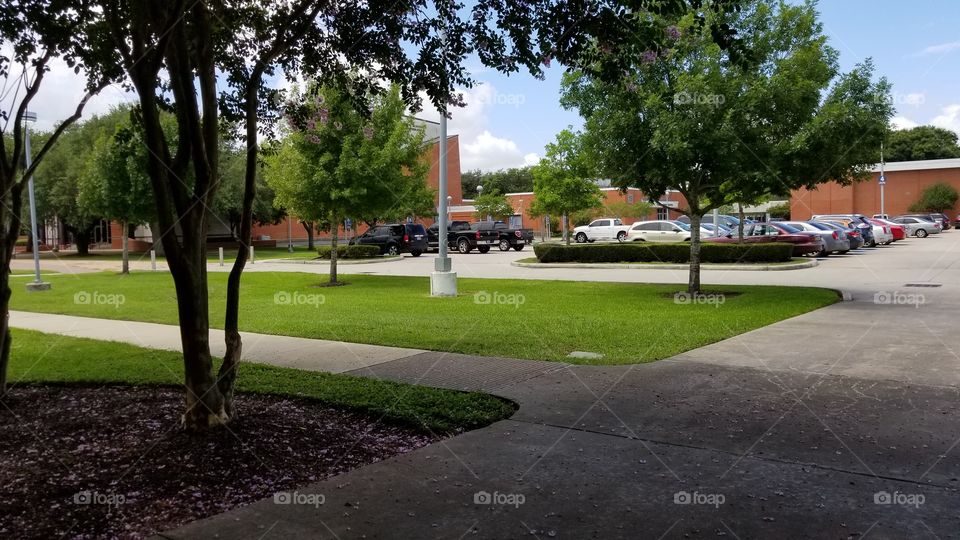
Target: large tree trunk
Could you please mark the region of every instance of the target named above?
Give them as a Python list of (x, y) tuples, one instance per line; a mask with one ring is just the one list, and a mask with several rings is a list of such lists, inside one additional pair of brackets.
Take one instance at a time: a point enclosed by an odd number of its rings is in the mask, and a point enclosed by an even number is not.
[(315, 226), (314, 222), (310, 221), (300, 221), (301, 225), (305, 228), (307, 235), (307, 250), (315, 250), (314, 231)]
[(691, 212), (690, 217), (691, 236), (690, 243), (690, 260), (689, 267), (688, 288), (687, 292), (692, 295), (698, 294), (700, 290), (700, 278), (701, 262), (700, 258), (701, 244), (700, 226), (702, 216), (696, 212)]
[(149, 226), (151, 231), (152, 248), (155, 252), (157, 257), (164, 256), (165, 251), (164, 250), (163, 243), (158, 236), (160, 230), (160, 226), (158, 222), (150, 222)]
[(331, 248), (330, 271), (330, 276), (329, 283), (333, 285), (338, 283), (337, 278), (337, 266), (338, 256), (337, 251), (338, 245), (339, 217), (334, 213), (331, 217)]
[(22, 194), (23, 184), (12, 183), (7, 197), (0, 196), (0, 215), (0, 224), (4, 225), (0, 233), (0, 282), (0, 402), (6, 397), (9, 359), (10, 355), (12, 338), (9, 327), (9, 303), (12, 292), (10, 286), (10, 265), (15, 249), (15, 244), (19, 236), (21, 226)]
[(92, 235), (89, 229), (82, 230), (78, 229), (73, 230), (74, 242), (79, 256), (84, 256), (89, 255), (89, 247)]
[(566, 213), (564, 213), (561, 219), (562, 229), (562, 234), (563, 240), (566, 245), (570, 245), (570, 240), (568, 232), (568, 217)]
[(121, 225), (123, 233), (122, 238), (122, 274), (129, 274), (129, 236), (128, 225), (126, 221), (123, 221)]

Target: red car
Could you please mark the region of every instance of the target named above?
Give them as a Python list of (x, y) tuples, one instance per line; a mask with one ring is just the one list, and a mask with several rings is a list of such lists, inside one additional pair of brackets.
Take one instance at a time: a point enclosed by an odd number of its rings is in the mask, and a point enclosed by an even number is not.
[[(769, 243), (778, 242), (794, 244), (793, 256), (801, 256), (821, 252), (824, 248), (822, 240), (818, 234), (805, 232), (787, 224), (774, 222), (770, 223), (758, 223), (747, 225), (744, 230), (744, 243)], [(725, 237), (711, 237), (704, 240), (708, 242), (733, 243), (739, 242), (736, 234), (732, 234)]]
[(902, 225), (885, 219), (873, 218), (874, 219), (869, 219), (873, 224), (887, 227), (890, 231), (893, 237), (893, 242), (906, 238), (906, 230)]

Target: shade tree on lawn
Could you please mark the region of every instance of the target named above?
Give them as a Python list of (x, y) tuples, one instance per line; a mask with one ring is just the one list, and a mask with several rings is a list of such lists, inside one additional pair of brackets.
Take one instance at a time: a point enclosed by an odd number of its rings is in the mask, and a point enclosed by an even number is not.
[[(484, 65), (507, 73), (524, 69), (538, 77), (551, 61), (606, 73), (620, 73), (616, 62), (597, 61), (600, 49), (628, 51), (614, 58), (631, 58), (646, 49), (660, 49), (661, 20), (674, 18), (690, 10), (722, 11), (739, 3), (734, 0), (656, 2), (642, 5), (618, 24), (611, 24), (626, 9), (617, 1), (524, 0), (507, 3), (497, 0), (479, 0), (467, 10), (452, 2), (373, 0), (367, 2), (260, 0), (229, 3), (110, 0), (58, 4), (63, 20), (50, 20), (49, 3), (28, 0), (4, 11), (0, 26), (2, 36), (24, 36), (24, 20), (30, 23), (52, 53), (40, 53), (41, 63), (31, 61), (41, 39), (33, 39), (17, 63), (39, 67), (71, 46), (93, 59), (77, 66), (92, 80), (91, 92), (102, 89), (101, 79), (121, 71), (138, 98), (159, 230), (179, 230), (177, 235), (163, 235), (162, 242), (176, 290), (185, 370), (186, 408), (182, 423), (190, 430), (203, 430), (229, 421), (234, 416), (233, 393), (242, 343), (238, 329), (240, 281), (248, 252), (241, 248), (228, 277), (224, 327), (227, 353), (215, 375), (209, 345), (209, 318), (206, 267), (206, 236), (217, 186), (221, 137), (235, 137), (245, 145), (244, 196), (238, 235), (242, 244), (250, 244), (260, 136), (269, 132), (282, 100), (265, 83), (278, 73), (309, 73), (315, 80), (347, 90), (361, 102), (386, 81), (399, 84), (405, 101), (415, 107), (423, 94), (444, 114), (461, 102), (454, 89), (474, 83), (463, 61), (474, 53)], [(24, 176), (17, 171), (23, 146), (16, 140), (11, 153), (6, 151), (1, 188), (16, 187), (13, 216), (20, 216), (19, 190)], [(3, 216), (5, 252), (12, 252), (20, 217)], [(166, 142), (160, 121), (161, 111), (171, 111), (177, 123), (176, 144)], [(731, 28), (711, 27), (715, 41), (735, 51), (738, 42)], [(17, 111), (13, 137), (19, 137), (25, 107), (38, 88), (35, 84)], [(9, 353), (9, 336), (3, 326), (3, 365)], [(5, 292), (10, 254), (1, 263)], [(1, 299), (5, 326), (9, 292)], [(363, 69), (361, 80), (348, 76), (357, 69)], [(221, 120), (239, 128), (227, 133)]]
[(476, 197), (474, 201), (475, 215), (479, 220), (486, 220), (490, 218), (497, 220), (504, 220), (514, 214), (514, 210), (505, 196), (496, 191), (489, 193), (484, 193)]
[(300, 219), (325, 224), (331, 232), (331, 247), (329, 284), (337, 284), (337, 250), (340, 226), (347, 217), (375, 222), (379, 216), (393, 216), (398, 208), (406, 211), (408, 199), (427, 202), (427, 210), (432, 207), (433, 193), (425, 186), (429, 164), (424, 157), (424, 130), (415, 124), (414, 118), (405, 114), (406, 106), (396, 85), (380, 95), (370, 97), (371, 108), (369, 117), (358, 110), (349, 95), (334, 88), (310, 83), (303, 93), (295, 92), (286, 112), (290, 133), (270, 162), (267, 175), (268, 183), (277, 193), (276, 204), (286, 208)]
[(594, 169), (591, 164), (591, 158), (586, 153), (581, 135), (566, 128), (558, 134), (555, 141), (547, 144), (544, 158), (540, 162), (533, 170), (534, 182), (534, 198), (529, 211), (534, 216), (553, 215), (561, 217), (563, 241), (569, 245), (569, 218), (572, 214), (602, 207), (603, 195), (598, 185), (594, 180)]
[[(690, 217), (692, 230), (688, 293), (700, 292), (700, 220), (706, 212), (724, 205), (755, 200), (770, 194), (832, 181), (848, 184), (864, 177), (887, 131), (892, 111), (888, 97), (891, 88), (884, 78), (873, 81), (873, 66), (868, 60), (847, 73), (839, 72), (836, 52), (826, 41), (813, 1), (795, 5), (767, 0), (744, 1), (740, 10), (706, 13), (707, 25), (698, 25), (692, 13), (663, 31), (669, 45), (636, 61), (622, 60), (626, 68), (618, 80), (606, 80), (589, 73), (571, 73), (564, 78), (561, 104), (579, 111), (585, 122), (585, 141), (603, 177), (610, 178), (617, 187), (638, 187), (655, 203), (668, 190), (676, 190), (685, 197), (688, 206), (676, 209)], [(746, 58), (718, 47), (707, 29), (719, 25), (733, 29), (741, 39)]]

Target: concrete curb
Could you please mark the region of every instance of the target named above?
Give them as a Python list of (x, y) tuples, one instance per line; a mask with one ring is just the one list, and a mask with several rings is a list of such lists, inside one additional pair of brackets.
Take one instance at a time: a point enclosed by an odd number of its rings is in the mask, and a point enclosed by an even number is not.
[[(617, 263), (526, 263), (514, 260), (510, 265), (527, 268), (582, 268), (605, 269), (640, 269), (685, 270), (690, 267), (686, 264), (669, 264), (629, 263), (625, 264)], [(701, 264), (701, 270), (764, 271), (782, 271), (803, 269), (815, 267), (819, 264), (817, 259), (812, 258), (808, 260), (788, 264), (776, 265), (726, 264)]]
[[(261, 259), (259, 263), (301, 264), (320, 264), (329, 265), (329, 259), (311, 259), (307, 260), (285, 259)], [(360, 260), (338, 259), (338, 266), (348, 264), (354, 265), (361, 264), (374, 264), (394, 261), (402, 259), (402, 255), (387, 257), (380, 259), (364, 259)]]

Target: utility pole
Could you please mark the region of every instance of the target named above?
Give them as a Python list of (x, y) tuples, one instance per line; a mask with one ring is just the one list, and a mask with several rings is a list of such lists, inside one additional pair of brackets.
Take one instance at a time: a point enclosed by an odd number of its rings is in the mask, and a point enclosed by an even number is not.
[[(28, 291), (39, 291), (51, 289), (51, 283), (41, 281), (38, 231), (34, 181), (32, 173), (28, 180), (28, 188), (31, 222), (32, 247), (35, 271), (35, 277), (33, 282), (25, 284)], [(24, 114), (25, 146), (25, 165), (28, 170), (31, 166), (32, 160), (30, 143), (29, 122), (38, 120), (36, 114), (28, 111)]]
[[(438, 243), (439, 253), (435, 261), (435, 268), (430, 277), (431, 291), (431, 296), (438, 297), (457, 297), (457, 273), (452, 271), (452, 262), (448, 255), (448, 204), (447, 153), (448, 149), (447, 132), (447, 105), (445, 101), (440, 111), (439, 156), (438, 162), (439, 172), (438, 217)], [(446, 69), (446, 37), (445, 32), (442, 37), (444, 41), (444, 46), (442, 50), (441, 69)]]
[(880, 190), (880, 213), (886, 217), (885, 206), (885, 183), (886, 183), (884, 171), (885, 167), (884, 154), (884, 149), (883, 142), (881, 142), (881, 153), (880, 174), (878, 183)]

